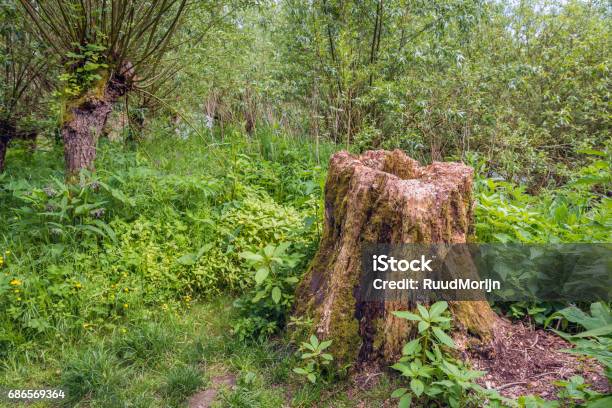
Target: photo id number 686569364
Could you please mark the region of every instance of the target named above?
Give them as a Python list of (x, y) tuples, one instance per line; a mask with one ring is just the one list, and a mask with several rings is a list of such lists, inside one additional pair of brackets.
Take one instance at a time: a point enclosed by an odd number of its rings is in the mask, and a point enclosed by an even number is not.
[(45, 399), (54, 400), (63, 399), (67, 396), (64, 391), (60, 389), (3, 389), (0, 395), (0, 400), (4, 399), (5, 401), (14, 402), (30, 400), (41, 400)]

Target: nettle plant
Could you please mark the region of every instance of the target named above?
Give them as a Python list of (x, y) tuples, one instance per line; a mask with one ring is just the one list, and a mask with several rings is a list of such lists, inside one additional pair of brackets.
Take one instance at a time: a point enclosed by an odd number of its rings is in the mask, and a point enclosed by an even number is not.
[(320, 342), (318, 338), (312, 334), (308, 342), (302, 342), (300, 348), (301, 354), (301, 358), (306, 364), (302, 367), (297, 367), (293, 369), (294, 372), (305, 377), (312, 383), (316, 383), (317, 379), (321, 377), (326, 367), (333, 361), (333, 357), (330, 353), (326, 353), (325, 350), (332, 344), (332, 340), (329, 340)]
[(299, 253), (287, 253), (291, 243), (282, 243), (277, 246), (270, 244), (256, 251), (246, 251), (241, 253), (240, 257), (248, 261), (255, 272), (253, 276), (255, 287), (243, 297), (235, 302), (235, 305), (243, 316), (234, 327), (234, 331), (242, 338), (253, 337), (264, 337), (275, 332), (284, 325), (287, 313), (293, 304), (295, 286), (299, 280), (295, 269), (303, 255)]
[(418, 314), (406, 311), (396, 311), (392, 313), (396, 316), (417, 323), (418, 337), (406, 344), (403, 348), (401, 359), (391, 367), (399, 371), (401, 375), (409, 380), (409, 387), (402, 387), (395, 390), (392, 394), (392, 398), (399, 398), (399, 408), (405, 408), (410, 407), (413, 401), (418, 401), (419, 406), (426, 403), (436, 401), (442, 401), (452, 407), (480, 406), (483, 400), (487, 400), (490, 407), (502, 406), (503, 400), (496, 392), (484, 389), (473, 381), (485, 372), (470, 370), (452, 356), (450, 351), (456, 347), (451, 337), (446, 333), (451, 327), (451, 319), (447, 311), (448, 307), (447, 302), (441, 301), (435, 303), (428, 309), (422, 305), (417, 305)]

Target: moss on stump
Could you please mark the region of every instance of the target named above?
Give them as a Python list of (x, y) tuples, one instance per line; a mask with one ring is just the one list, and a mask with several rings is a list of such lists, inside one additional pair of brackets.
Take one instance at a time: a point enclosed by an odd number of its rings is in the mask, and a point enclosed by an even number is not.
[[(325, 188), (325, 224), (321, 243), (308, 272), (298, 288), (295, 314), (314, 318), (316, 335), (321, 339), (333, 339), (332, 351), (338, 364), (357, 363), (393, 363), (399, 358), (403, 344), (417, 332), (410, 322), (397, 318), (390, 313), (395, 310), (413, 310), (416, 305), (399, 302), (360, 302), (355, 297), (362, 272), (361, 247), (364, 243), (391, 244), (422, 243), (465, 243), (472, 231), (473, 204), (472, 193), (473, 169), (460, 163), (439, 163), (423, 166), (399, 150), (389, 151), (367, 151), (359, 156), (340, 151), (332, 156)], [(486, 301), (450, 302), (456, 328), (484, 340), (489, 340), (499, 319)]]

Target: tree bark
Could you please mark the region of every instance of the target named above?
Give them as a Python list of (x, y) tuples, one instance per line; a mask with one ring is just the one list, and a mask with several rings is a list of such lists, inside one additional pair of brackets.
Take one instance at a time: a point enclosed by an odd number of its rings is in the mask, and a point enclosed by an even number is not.
[(4, 170), (6, 153), (8, 145), (8, 138), (6, 138), (0, 135), (0, 172), (1, 174)]
[(70, 103), (66, 109), (68, 113), (63, 123), (61, 131), (64, 144), (64, 151), (66, 174), (66, 180), (73, 180), (82, 169), (94, 170), (94, 162), (96, 155), (96, 148), (98, 137), (102, 134), (104, 126), (115, 102), (130, 89), (134, 70), (127, 64), (117, 73), (113, 73), (107, 81), (101, 80), (98, 85), (77, 100)]
[[(434, 163), (428, 166), (422, 166), (399, 150), (391, 151), (377, 150), (354, 156), (346, 152), (336, 153), (331, 159), (325, 190), (325, 226), (319, 249), (304, 280), (300, 284), (297, 292), (296, 315), (313, 317), (318, 338), (334, 340), (331, 349), (338, 363), (393, 363), (400, 357), (403, 344), (417, 332), (412, 324), (391, 314), (393, 310), (413, 310), (417, 305), (395, 301), (366, 302), (358, 299), (360, 276), (362, 272), (361, 247), (364, 243), (382, 244), (431, 243), (465, 243), (472, 231), (473, 202), (472, 197), (473, 169), (459, 163)], [(450, 302), (456, 328), (484, 340), (489, 340), (499, 319), (486, 301)]]
[(16, 132), (16, 128), (15, 123), (9, 120), (4, 119), (0, 121), (0, 173), (4, 172), (5, 164), (6, 154), (9, 143), (11, 139), (15, 137)]

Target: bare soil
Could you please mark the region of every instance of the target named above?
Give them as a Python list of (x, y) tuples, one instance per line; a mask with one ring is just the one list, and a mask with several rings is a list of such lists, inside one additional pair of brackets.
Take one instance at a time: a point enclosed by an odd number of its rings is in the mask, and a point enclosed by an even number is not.
[[(596, 360), (582, 356), (566, 353), (560, 350), (572, 348), (572, 345), (552, 332), (534, 328), (522, 323), (511, 323), (505, 319), (501, 319), (495, 330), (495, 339), (491, 344), (483, 346), (481, 342), (460, 332), (455, 333), (454, 339), (460, 351), (460, 358), (467, 363), (471, 369), (486, 371), (485, 375), (476, 381), (487, 389), (495, 389), (507, 398), (516, 398), (522, 395), (536, 395), (546, 399), (552, 400), (557, 398), (558, 388), (554, 383), (555, 381), (566, 380), (575, 375), (582, 376), (591, 389), (604, 393), (611, 393), (611, 388), (604, 374), (603, 368)], [(353, 385), (349, 391), (349, 395), (356, 395), (365, 389), (369, 389), (377, 384), (383, 371), (389, 368), (373, 365), (361, 365), (359, 370), (354, 371), (352, 377)], [(389, 399), (382, 406), (393, 406), (393, 400)]]
[(521, 323), (513, 323), (503, 320), (495, 329), (495, 340), (489, 345), (485, 346), (465, 338), (455, 338), (462, 351), (462, 357), (473, 369), (486, 371), (488, 373), (477, 381), (483, 386), (496, 389), (504, 396), (514, 398), (523, 395), (537, 395), (546, 399), (555, 399), (557, 391), (553, 382), (579, 375), (585, 378), (585, 382), (590, 384), (591, 388), (604, 393), (610, 392), (610, 388), (601, 366), (593, 359), (560, 351), (572, 347), (572, 345), (553, 333), (544, 330), (531, 328)]
[(230, 374), (213, 377), (211, 383), (207, 389), (202, 390), (195, 394), (188, 400), (188, 408), (208, 408), (212, 405), (216, 398), (220, 388), (225, 387), (231, 388), (235, 386), (236, 382), (236, 376)]

